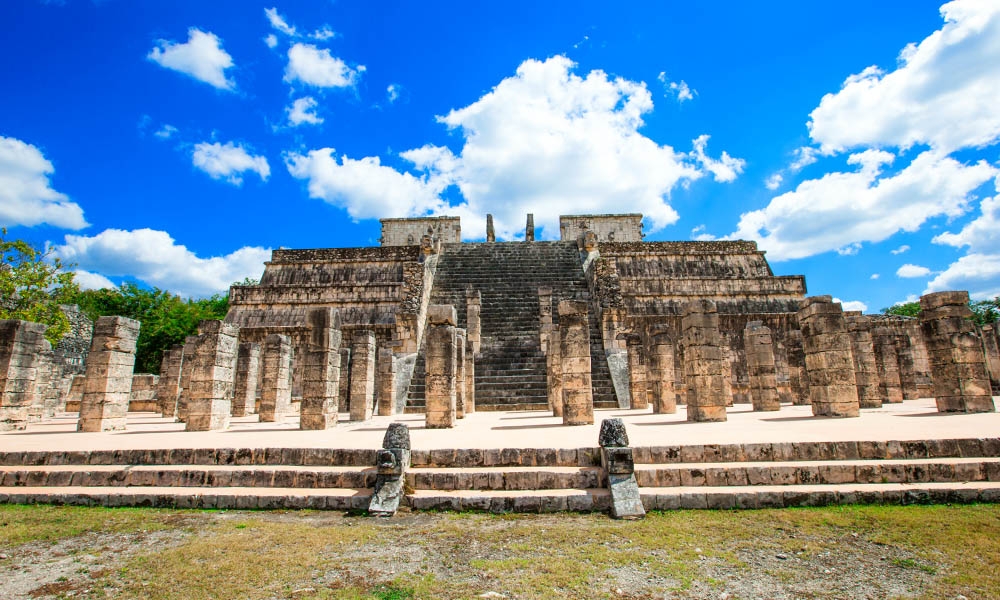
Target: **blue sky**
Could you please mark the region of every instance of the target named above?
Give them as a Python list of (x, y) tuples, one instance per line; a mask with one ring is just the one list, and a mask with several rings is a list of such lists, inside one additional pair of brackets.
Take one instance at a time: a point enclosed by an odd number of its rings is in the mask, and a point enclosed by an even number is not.
[(643, 212), (648, 240), (756, 239), (778, 274), (805, 274), (810, 294), (832, 294), (851, 308), (878, 309), (929, 291), (967, 288), (977, 298), (1000, 295), (1000, 190), (1000, 4), (996, 0), (941, 2), (652, 2), (613, 7), (598, 2), (441, 2), (249, 1), (7, 0), (0, 10), (0, 224), (76, 264), (81, 284), (94, 287), (131, 280), (198, 297), (225, 290), (230, 282), (260, 275), (271, 249), (376, 245), (380, 217), (459, 214), (467, 240), (483, 239), (486, 212), (493, 213), (501, 238), (523, 237), (525, 213), (533, 212), (543, 240), (556, 237), (559, 214)]

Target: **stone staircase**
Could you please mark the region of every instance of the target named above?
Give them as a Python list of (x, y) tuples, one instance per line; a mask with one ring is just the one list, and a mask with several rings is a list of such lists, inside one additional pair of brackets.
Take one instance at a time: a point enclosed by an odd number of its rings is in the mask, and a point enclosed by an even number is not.
[[(575, 242), (447, 243), (441, 253), (431, 295), (431, 304), (450, 304), (456, 307), (459, 327), (467, 328), (466, 291), (470, 287), (481, 292), (481, 350), (475, 366), (476, 410), (544, 410), (548, 408), (546, 373), (546, 359), (539, 345), (539, 311), (538, 288), (546, 286), (553, 288), (553, 314), (560, 300), (590, 297)], [(590, 323), (593, 391), (596, 408), (617, 408), (618, 404), (607, 363), (596, 315), (590, 314)], [(408, 391), (407, 412), (423, 412), (425, 372), (424, 353), (420, 351)]]
[[(1000, 438), (873, 442), (817, 442), (635, 447), (636, 475), (645, 509), (710, 508), (769, 508), (864, 503), (941, 503), (1000, 502)], [(375, 450), (310, 448), (207, 449), (19, 452), (0, 453), (0, 502), (193, 508), (366, 510), (375, 476)], [(598, 464), (598, 449), (505, 448), (413, 450), (411, 468), (407, 471), (405, 504), (414, 509), (477, 510), (499, 512), (607, 511), (610, 505), (605, 476)]]

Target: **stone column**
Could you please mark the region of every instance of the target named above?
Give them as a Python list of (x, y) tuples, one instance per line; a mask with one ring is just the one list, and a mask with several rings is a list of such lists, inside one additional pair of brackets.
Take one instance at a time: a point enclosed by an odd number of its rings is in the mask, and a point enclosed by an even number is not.
[(996, 333), (996, 326), (992, 324), (988, 324), (981, 327), (981, 333), (990, 379), (991, 385), (993, 389), (1000, 389), (1000, 345), (998, 345)]
[(587, 303), (583, 301), (567, 300), (558, 304), (559, 328), (560, 360), (562, 367), (563, 425), (578, 425), (593, 424), (594, 417), (589, 328)]
[(727, 420), (726, 407), (729, 402), (729, 387), (726, 383), (726, 375), (728, 368), (721, 345), (722, 341), (719, 329), (719, 319), (715, 303), (709, 300), (696, 300), (685, 303), (682, 308), (682, 343), (684, 347), (684, 368), (687, 392), (687, 420), (695, 422)]
[(157, 389), (157, 397), (159, 404), (159, 409), (162, 417), (174, 419), (177, 413), (181, 384), (181, 376), (183, 356), (183, 345), (178, 344), (165, 351), (161, 362), (160, 373)]
[(486, 242), (490, 243), (495, 242), (495, 232), (494, 227), (493, 218), (492, 214), (486, 214)]
[(340, 369), (341, 367), (339, 390), (339, 412), (349, 412), (350, 408), (350, 392), (351, 372), (350, 368), (351, 350), (346, 345), (341, 347), (340, 352)]
[(72, 380), (65, 408), (66, 412), (79, 412), (85, 386), (85, 375), (75, 375)]
[(350, 416), (352, 421), (366, 421), (372, 418), (374, 407), (375, 383), (375, 363), (376, 343), (374, 330), (356, 330), (354, 334), (352, 345), (351, 384), (350, 397), (351, 395)]
[(329, 307), (311, 308), (306, 314), (309, 336), (304, 351), (302, 381), (303, 389), (300, 412), (300, 430), (324, 430), (336, 425), (338, 421), (340, 372), (340, 347), (342, 339), (340, 314), (338, 310)]
[(879, 398), (882, 403), (899, 403), (903, 401), (903, 397), (899, 371), (899, 360), (896, 341), (896, 334), (886, 322), (880, 319), (873, 323), (872, 334), (873, 346), (879, 386)]
[(549, 334), (548, 341), (548, 349), (546, 355), (547, 387), (549, 407), (555, 417), (563, 416), (562, 373), (562, 364), (560, 350), (560, 336), (558, 327), (553, 327)]
[(38, 374), (38, 357), (43, 345), (47, 325), (18, 320), (0, 320), (0, 431), (24, 430), (28, 421), (28, 413), (32, 405), (36, 404), (37, 388), (35, 384)]
[(460, 419), (465, 417), (465, 396), (466, 392), (465, 361), (466, 334), (464, 329), (456, 328), (456, 340), (455, 344), (456, 352), (456, 418)]
[(529, 213), (528, 212), (527, 217), (525, 235), (525, 242), (531, 242), (535, 241), (535, 229), (534, 225), (533, 214)]
[(846, 327), (851, 339), (857, 389), (860, 408), (878, 408), (882, 406), (882, 401), (879, 386), (879, 375), (876, 363), (874, 347), (871, 331), (871, 318), (864, 315), (860, 312), (846, 312), (845, 317)]
[(920, 398), (928, 398), (933, 397), (933, 384), (931, 379), (929, 355), (922, 333), (919, 320), (914, 318), (907, 318), (902, 325), (909, 339), (915, 380), (916, 396)]
[(539, 341), (541, 350), (546, 353), (548, 346), (548, 340), (553, 328), (552, 297), (552, 287), (538, 287), (539, 313)]
[(645, 359), (641, 336), (637, 334), (631, 334), (626, 337), (627, 347), (627, 360), (629, 380), (630, 408), (635, 409), (647, 409), (649, 405), (647, 382), (647, 360)]
[(54, 417), (55, 411), (55, 401), (51, 398), (54, 388), (58, 388), (59, 370), (55, 362), (55, 357), (50, 343), (46, 339), (37, 355), (37, 369), (34, 384), (35, 390), (34, 394), (35, 402), (29, 410), (29, 422), (38, 422), (46, 418)]
[(936, 401), (939, 412), (994, 412), (994, 406), (982, 343), (974, 324), (970, 319), (973, 313), (968, 305), (969, 300), (968, 291), (947, 291), (924, 295), (920, 299), (921, 312), (919, 317), (924, 337), (929, 353)]
[(426, 428), (447, 428), (454, 427), (456, 418), (456, 338), (455, 325), (457, 321), (455, 308), (450, 305), (430, 305), (427, 314), (428, 322), (425, 343), (426, 374), (425, 379)]
[(744, 332), (744, 343), (748, 372), (751, 401), (754, 411), (775, 411), (780, 410), (780, 398), (777, 388), (777, 375), (771, 330), (760, 321), (752, 321), (747, 323)]
[(129, 412), (158, 412), (159, 406), (156, 400), (156, 390), (158, 382), (158, 376), (150, 374), (134, 374), (132, 378), (132, 383), (130, 393), (129, 408)]
[(259, 417), (260, 422), (281, 422), (288, 413), (291, 407), (291, 387), (290, 376), (292, 348), (289, 337), (281, 334), (269, 334), (265, 340), (262, 359), (262, 378)]
[(919, 398), (919, 392), (917, 386), (917, 377), (913, 350), (910, 338), (906, 333), (904, 323), (895, 322), (897, 350), (899, 359), (899, 371), (902, 390), (904, 400), (911, 400)]
[(124, 430), (125, 426), (135, 360), (136, 343), (140, 326), (138, 321), (122, 317), (103, 316), (95, 322), (90, 351), (86, 360), (85, 388), (81, 404), (78, 431), (89, 432)]
[(378, 372), (377, 385), (377, 411), (379, 416), (391, 416), (395, 414), (396, 404), (396, 372), (393, 349), (391, 346), (386, 345), (379, 348), (377, 367)]
[(475, 355), (470, 344), (467, 339), (465, 351), (465, 376), (466, 388), (464, 402), (464, 411), (466, 415), (474, 413), (476, 400), (475, 389)]
[(180, 376), (181, 388), (177, 408), (177, 419), (186, 423), (187, 417), (190, 394), (193, 359), (198, 337), (194, 335), (185, 337), (185, 342), (182, 348), (181, 375)]
[(243, 342), (239, 344), (236, 371), (234, 399), (232, 407), (232, 417), (246, 417), (255, 412), (261, 356), (261, 347), (259, 343), (253, 342)]
[(833, 302), (831, 296), (815, 296), (806, 298), (801, 302), (798, 316), (803, 338), (806, 368), (809, 379), (811, 405), (814, 416), (849, 417), (859, 417), (859, 403), (850, 335), (848, 334), (841, 305)]
[(652, 337), (652, 350), (649, 389), (650, 399), (653, 406), (653, 412), (660, 414), (675, 414), (677, 409), (676, 394), (674, 387), (675, 378), (673, 341), (666, 330), (654, 331)]
[(466, 320), (467, 328), (467, 337), (473, 353), (479, 353), (481, 348), (481, 291), (469, 289), (466, 293), (466, 300), (467, 316)]
[(234, 390), (239, 328), (235, 325), (218, 320), (205, 320), (200, 323), (198, 340), (193, 357), (193, 362), (186, 431), (208, 431), (225, 429), (229, 426)]
[(809, 383), (805, 368), (805, 357), (801, 331), (797, 329), (791, 329), (786, 334), (786, 343), (789, 377), (793, 405), (810, 405)]

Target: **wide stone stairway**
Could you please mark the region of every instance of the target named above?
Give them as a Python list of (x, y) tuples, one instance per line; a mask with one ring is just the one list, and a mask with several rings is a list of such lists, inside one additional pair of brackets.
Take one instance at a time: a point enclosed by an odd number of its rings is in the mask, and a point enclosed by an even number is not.
[[(450, 304), (456, 307), (459, 328), (467, 328), (466, 291), (470, 288), (481, 292), (481, 350), (475, 366), (476, 410), (544, 410), (548, 408), (546, 377), (546, 356), (541, 352), (538, 288), (552, 287), (553, 320), (558, 323), (558, 301), (590, 297), (576, 242), (446, 243), (441, 253), (431, 294), (431, 304)], [(596, 316), (590, 314), (592, 377), (595, 408), (614, 408), (618, 406)], [(424, 405), (424, 354), (421, 348), (408, 391), (407, 412), (422, 412)]]

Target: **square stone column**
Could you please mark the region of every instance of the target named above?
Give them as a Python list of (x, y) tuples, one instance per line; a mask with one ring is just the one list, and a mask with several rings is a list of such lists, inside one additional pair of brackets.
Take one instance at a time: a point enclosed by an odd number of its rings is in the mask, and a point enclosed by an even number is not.
[(916, 370), (916, 364), (912, 340), (906, 332), (904, 323), (897, 322), (893, 324), (896, 331), (897, 350), (899, 361), (899, 373), (904, 400), (911, 400), (919, 398), (918, 381)]
[(583, 301), (565, 300), (558, 304), (559, 328), (560, 358), (562, 372), (563, 425), (588, 425), (594, 423), (594, 415), (588, 310), (587, 303)]
[(563, 413), (562, 380), (562, 365), (560, 349), (560, 337), (558, 327), (553, 327), (548, 334), (546, 358), (548, 402), (554, 416), (561, 417)]
[(129, 404), (129, 412), (159, 412), (159, 405), (156, 400), (156, 390), (158, 383), (158, 376), (150, 374), (133, 374)]
[(993, 390), (1000, 390), (1000, 344), (998, 344), (996, 332), (996, 326), (992, 324), (988, 324), (981, 327), (981, 336), (983, 343), (991, 385)]
[(135, 359), (136, 343), (140, 326), (138, 321), (122, 317), (99, 317), (95, 324), (90, 351), (87, 357), (84, 394), (81, 403), (78, 431), (90, 432), (125, 430)]
[(920, 299), (921, 311), (919, 317), (924, 337), (930, 356), (931, 370), (936, 402), (939, 412), (991, 412), (995, 410), (982, 342), (971, 319), (972, 312), (968, 305), (969, 300), (968, 291), (948, 291), (924, 295)]
[(929, 355), (918, 318), (907, 318), (902, 323), (903, 329), (909, 340), (912, 359), (917, 397), (922, 398), (934, 397), (933, 384), (931, 379)]
[(460, 328), (456, 328), (456, 340), (455, 344), (456, 350), (456, 418), (460, 419), (465, 417), (465, 398), (466, 392), (465, 361), (466, 357), (465, 348), (467, 342), (465, 329)]
[(198, 339), (192, 361), (191, 387), (185, 431), (200, 431), (223, 430), (229, 426), (233, 398), (237, 356), (239, 326), (218, 320), (205, 320), (200, 323)]
[(397, 393), (396, 378), (396, 368), (393, 349), (391, 345), (384, 345), (379, 348), (377, 366), (378, 373), (377, 382), (377, 390), (378, 394), (377, 411), (379, 416), (393, 416), (396, 412), (396, 397)]
[(160, 412), (162, 417), (172, 419), (176, 418), (181, 386), (181, 376), (183, 356), (183, 345), (178, 344), (165, 351), (161, 362), (160, 373), (160, 378), (157, 385), (157, 397)]
[(540, 348), (545, 352), (548, 346), (548, 339), (551, 334), (553, 327), (552, 287), (538, 287), (539, 313), (539, 340)]
[(481, 291), (470, 289), (466, 291), (466, 301), (467, 315), (466, 319), (467, 331), (467, 337), (473, 353), (479, 353), (481, 348)]
[(641, 336), (637, 334), (631, 334), (626, 337), (627, 351), (627, 362), (629, 379), (630, 409), (647, 409), (649, 406), (647, 376), (647, 364)]
[(856, 381), (860, 408), (878, 408), (882, 406), (882, 400), (879, 385), (879, 375), (876, 363), (874, 347), (871, 331), (871, 318), (864, 315), (860, 312), (845, 312), (845, 323), (851, 339)]
[(878, 376), (879, 392), (879, 398), (882, 403), (901, 403), (903, 399), (902, 389), (899, 372), (899, 360), (896, 339), (897, 335), (884, 319), (873, 320), (872, 336), (875, 362)]
[(806, 369), (809, 379), (811, 405), (814, 416), (849, 417), (859, 417), (859, 403), (851, 340), (840, 303), (833, 303), (831, 296), (812, 296), (801, 301), (798, 317), (804, 345)]
[(256, 405), (261, 356), (261, 345), (256, 342), (240, 342), (238, 350), (234, 397), (232, 408), (232, 417), (243, 417), (255, 413)]
[(44, 346), (47, 325), (18, 320), (0, 320), (0, 431), (24, 430), (27, 426), (29, 409), (37, 403), (38, 389), (36, 383), (38, 375), (38, 357)]
[(809, 390), (809, 382), (805, 367), (805, 356), (801, 331), (797, 329), (787, 330), (785, 340), (789, 377), (789, 383), (792, 395), (792, 401), (794, 405), (810, 405)]
[(473, 352), (471, 343), (467, 339), (465, 350), (465, 380), (466, 388), (464, 400), (464, 411), (466, 415), (474, 413), (476, 408), (475, 379), (475, 353)]
[(269, 334), (265, 340), (262, 358), (262, 376), (259, 418), (259, 422), (281, 422), (290, 411), (291, 405), (291, 364), (292, 348), (290, 339), (287, 335), (275, 334)]
[(376, 340), (374, 330), (356, 330), (354, 334), (351, 352), (352, 357), (351, 370), (351, 395), (350, 415), (352, 421), (366, 421), (371, 419), (374, 409)]
[(760, 321), (750, 321), (744, 329), (744, 343), (748, 372), (751, 401), (754, 411), (775, 411), (780, 410), (780, 398), (777, 387), (777, 375), (771, 330)]
[(339, 412), (344, 412), (349, 413), (350, 407), (350, 396), (351, 372), (350, 368), (351, 358), (351, 350), (347, 345), (342, 343), (340, 350), (340, 372), (339, 395)]
[(687, 420), (692, 422), (727, 421), (726, 405), (730, 403), (731, 389), (726, 380), (729, 367), (723, 351), (716, 304), (709, 300), (696, 300), (685, 303), (682, 308), (682, 342), (684, 349), (684, 368), (687, 397)]
[(675, 414), (677, 410), (676, 393), (674, 388), (675, 378), (675, 367), (674, 344), (667, 330), (654, 330), (652, 337), (652, 352), (650, 368), (649, 393), (654, 413), (663, 414)]
[(180, 377), (181, 387), (177, 408), (177, 417), (179, 421), (186, 422), (190, 396), (192, 370), (193, 366), (193, 359), (198, 339), (197, 335), (185, 337), (185, 342), (182, 348), (181, 375)]
[(342, 339), (340, 311), (329, 307), (311, 308), (307, 314), (307, 324), (309, 328), (309, 337), (303, 353), (302, 374), (302, 396), (300, 412), (300, 428), (304, 430), (324, 430), (336, 425), (338, 421), (340, 377), (341, 370), (340, 359), (340, 348)]
[(447, 428), (454, 427), (456, 419), (456, 391), (457, 367), (456, 328), (457, 316), (453, 305), (430, 305), (428, 309), (428, 323), (425, 341), (426, 381), (425, 386), (426, 428)]

